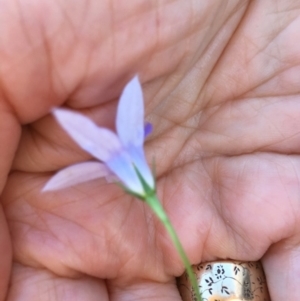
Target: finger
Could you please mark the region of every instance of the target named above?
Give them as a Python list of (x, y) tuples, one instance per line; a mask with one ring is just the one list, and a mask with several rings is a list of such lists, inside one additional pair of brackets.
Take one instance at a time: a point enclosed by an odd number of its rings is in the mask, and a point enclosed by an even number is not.
[(6, 301), (30, 301), (41, 300), (48, 301), (46, 300), (65, 301), (99, 301), (97, 300), (107, 301), (108, 297), (105, 282), (97, 279), (85, 276), (75, 279), (59, 277), (43, 269), (40, 270), (23, 266), (19, 264), (15, 264), (13, 270), (10, 290)]
[[(104, 180), (97, 180), (57, 192), (40, 193), (42, 188), (46, 181), (46, 177), (40, 177), (35, 174), (28, 174), (15, 172), (10, 175), (9, 180), (3, 193), (3, 202), (6, 207), (5, 212), (9, 223), (14, 249), (14, 258), (23, 263), (33, 266), (42, 266), (56, 274), (66, 277), (80, 273), (84, 273), (101, 278), (112, 278), (129, 273), (134, 277), (139, 276), (164, 281), (166, 277), (164, 269), (157, 269), (163, 265), (161, 251), (157, 250), (156, 235), (154, 231), (155, 224), (152, 220), (152, 215), (142, 202), (124, 196), (123, 192), (114, 184), (106, 184)], [(162, 273), (158, 276), (158, 270)], [(129, 260), (131, 264), (127, 264)]]
[(2, 209), (1, 205), (0, 208), (0, 301), (3, 301), (5, 297), (7, 292), (10, 273), (11, 265), (11, 259), (12, 255), (10, 238), (9, 237), (9, 233), (5, 218)]
[[(193, 5), (184, 1), (177, 1), (171, 4), (165, 1), (159, 5), (155, 3), (150, 4), (146, 1), (134, 1), (120, 5), (112, 5), (111, 1), (91, 1), (88, 6), (84, 2), (76, 3), (66, 0), (57, 2), (49, 1), (34, 1), (34, 5), (28, 5), (24, 2), (1, 1), (0, 22), (0, 57), (1, 61), (0, 72), (1, 83), (12, 102), (20, 119), (25, 122), (30, 122), (43, 115), (54, 105), (58, 105), (68, 98), (72, 99), (70, 103), (77, 107), (92, 106), (117, 97), (130, 75), (143, 63), (151, 67), (146, 69), (147, 77), (152, 77), (153, 73), (168, 74), (176, 68), (186, 54), (186, 43), (179, 43), (199, 29), (199, 23), (204, 28), (213, 24), (213, 31), (200, 31), (194, 47), (205, 49), (217, 32), (228, 20), (228, 16), (235, 13), (237, 3), (220, 5), (212, 3)], [(217, 47), (223, 50), (223, 45), (227, 42), (228, 37)], [(195, 56), (187, 56), (189, 61), (194, 64)], [(182, 12), (180, 20), (178, 23), (178, 11)], [(174, 51), (176, 43), (180, 46)], [(166, 59), (171, 56), (172, 60)]]
[(278, 243), (271, 248), (263, 259), (263, 262), (265, 271), (270, 294), (272, 301), (289, 300), (295, 300), (299, 299), (300, 291), (299, 281), (300, 279), (300, 244), (298, 239), (297, 244), (288, 242), (287, 241)]
[(110, 301), (135, 301), (142, 300), (171, 301), (180, 301), (182, 300), (179, 293), (174, 279), (167, 283), (162, 283), (143, 280), (139, 279), (135, 279), (130, 281), (131, 282), (117, 280), (111, 281), (107, 283), (110, 294)]

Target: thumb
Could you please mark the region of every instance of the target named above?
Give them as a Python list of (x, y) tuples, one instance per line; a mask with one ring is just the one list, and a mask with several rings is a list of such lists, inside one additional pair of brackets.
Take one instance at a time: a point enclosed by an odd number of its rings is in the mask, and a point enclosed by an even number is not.
[[(18, 143), (20, 135), (20, 126), (17, 120), (11, 110), (7, 106), (0, 102), (0, 193), (2, 193), (13, 159)], [(12, 251), (8, 228), (4, 213), (3, 208), (0, 203), (0, 301), (4, 301), (8, 287), (11, 266), (12, 256)]]

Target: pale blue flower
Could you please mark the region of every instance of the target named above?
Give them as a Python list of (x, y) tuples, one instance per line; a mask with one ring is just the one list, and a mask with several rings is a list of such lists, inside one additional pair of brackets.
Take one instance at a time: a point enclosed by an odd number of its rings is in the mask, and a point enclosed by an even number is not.
[(105, 128), (99, 127), (88, 118), (83, 115), (73, 111), (65, 109), (55, 109), (53, 113), (58, 122), (80, 147), (102, 162), (85, 162), (73, 165), (64, 169), (51, 178), (42, 191), (59, 189), (104, 176), (108, 177), (112, 174), (117, 177), (126, 188), (133, 193), (143, 198), (150, 191), (155, 191), (155, 184), (153, 176), (149, 167), (146, 161), (143, 147), (145, 136), (151, 129), (148, 123), (144, 128), (144, 107), (142, 91), (138, 76), (135, 76), (125, 87), (120, 98), (117, 111), (116, 124), (116, 128), (117, 134), (110, 130)]

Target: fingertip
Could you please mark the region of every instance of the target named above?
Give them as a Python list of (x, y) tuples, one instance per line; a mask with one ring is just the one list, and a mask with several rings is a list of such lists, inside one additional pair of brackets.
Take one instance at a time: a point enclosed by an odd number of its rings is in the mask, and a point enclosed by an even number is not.
[(262, 260), (264, 267), (270, 295), (272, 301), (291, 300), (297, 300), (300, 294), (300, 288), (299, 284), (300, 278), (300, 244), (290, 246), (288, 242), (284, 241), (285, 242), (280, 242), (272, 246), (268, 251)]

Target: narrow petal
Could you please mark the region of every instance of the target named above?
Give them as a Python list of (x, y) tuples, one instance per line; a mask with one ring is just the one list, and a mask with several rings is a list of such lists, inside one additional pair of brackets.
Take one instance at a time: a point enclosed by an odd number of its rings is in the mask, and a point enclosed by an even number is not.
[(98, 162), (94, 162), (90, 161), (91, 162), (86, 162), (75, 164), (63, 169), (54, 175), (46, 184), (42, 190), (42, 192), (62, 189), (67, 187), (72, 186), (85, 182), (96, 179), (97, 178), (110, 176), (111, 174), (110, 170), (103, 164)]
[(142, 145), (144, 141), (144, 107), (142, 89), (137, 75), (125, 86), (120, 99), (117, 112), (116, 125), (118, 135), (124, 146), (133, 145)]
[(124, 151), (114, 157), (110, 160), (106, 162), (107, 167), (109, 167), (111, 171), (115, 174), (126, 187), (128, 189), (140, 195), (144, 195), (145, 193), (139, 178), (135, 170), (129, 155)]
[(155, 182), (151, 171), (145, 157), (144, 151), (142, 146), (138, 147), (129, 147), (127, 150), (130, 156), (133, 163), (143, 178), (146, 182), (151, 188), (155, 189)]
[(105, 128), (98, 127), (97, 125), (88, 118), (83, 115), (73, 111), (64, 109), (56, 109), (52, 112), (60, 124), (78, 145), (86, 151), (92, 155), (100, 160), (105, 161), (109, 160), (113, 154), (121, 149), (121, 144), (119, 139), (115, 133)]

